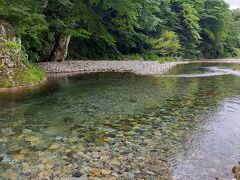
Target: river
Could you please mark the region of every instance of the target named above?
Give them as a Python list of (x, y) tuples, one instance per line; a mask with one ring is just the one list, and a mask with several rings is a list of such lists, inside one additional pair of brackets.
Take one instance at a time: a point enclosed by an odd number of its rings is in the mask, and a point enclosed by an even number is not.
[(240, 65), (216, 63), (192, 63), (177, 66), (162, 76), (140, 76), (128, 73), (99, 73), (79, 75), (54, 76), (50, 77), (46, 85), (36, 90), (28, 90), (13, 94), (0, 94), (0, 178), (37, 179), (42, 179), (46, 177), (56, 179), (66, 179), (72, 177), (79, 177), (93, 179), (97, 177), (101, 179), (188, 179), (233, 179), (231, 168), (240, 161)]

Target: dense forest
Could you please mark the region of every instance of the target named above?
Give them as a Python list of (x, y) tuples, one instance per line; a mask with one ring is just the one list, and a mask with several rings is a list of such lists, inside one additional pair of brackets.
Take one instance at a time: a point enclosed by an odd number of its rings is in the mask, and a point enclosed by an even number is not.
[(11, 0), (0, 0), (0, 18), (6, 20), (17, 28), (17, 35), (21, 38), (24, 50), (27, 52), (29, 60), (33, 62), (40, 61), (61, 61), (68, 57), (70, 59), (120, 59), (125, 58), (134, 59), (157, 60), (164, 57), (194, 58), (212, 58), (235, 57), (240, 55), (240, 10), (230, 10), (229, 5), (222, 0), (122, 0), (120, 1), (112, 0)]

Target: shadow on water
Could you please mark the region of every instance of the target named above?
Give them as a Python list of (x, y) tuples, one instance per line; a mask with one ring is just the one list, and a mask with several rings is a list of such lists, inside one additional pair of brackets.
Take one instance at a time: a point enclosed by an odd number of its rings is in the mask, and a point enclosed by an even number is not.
[[(48, 85), (39, 91), (34, 91), (6, 97), (0, 95), (0, 177), (7, 177), (12, 173), (21, 178), (29, 178), (38, 177), (42, 174), (50, 174), (46, 167), (51, 166), (54, 176), (64, 178), (70, 177), (76, 169), (91, 176), (92, 168), (110, 169), (114, 173), (119, 174), (119, 178), (128, 179), (132, 177), (136, 178), (150, 178), (169, 179), (173, 176), (180, 179), (195, 179), (232, 178), (231, 169), (240, 159), (238, 150), (240, 146), (239, 136), (240, 126), (239, 117), (240, 107), (240, 78), (235, 74), (240, 65), (214, 64), (189, 64), (175, 67), (163, 77), (140, 76), (123, 73), (101, 73), (82, 75), (53, 77), (49, 78)], [(218, 76), (207, 76), (202, 78), (201, 74), (218, 72)], [(39, 165), (45, 167), (39, 170)], [(187, 78), (183, 74), (192, 76)], [(220, 74), (221, 71), (228, 71)]]

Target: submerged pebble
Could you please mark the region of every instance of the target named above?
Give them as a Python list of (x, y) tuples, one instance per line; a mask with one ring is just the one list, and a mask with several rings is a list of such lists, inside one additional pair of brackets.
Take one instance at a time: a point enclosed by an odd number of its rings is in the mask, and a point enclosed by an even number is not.
[[(208, 179), (208, 177), (220, 177), (233, 178), (231, 172), (232, 164), (228, 159), (232, 160), (233, 156), (224, 157), (225, 149), (229, 143), (224, 141), (224, 146), (218, 141), (224, 131), (220, 128), (212, 143), (217, 145), (209, 151), (209, 146), (205, 146), (202, 152), (194, 152), (195, 146), (204, 142), (199, 138), (201, 134), (207, 135), (211, 130), (203, 128), (203, 124), (213, 123), (210, 118), (215, 113), (223, 100), (236, 95), (240, 88), (240, 80), (225, 76), (215, 79), (210, 79), (204, 82), (200, 79), (152, 78), (145, 80), (131, 76), (125, 79), (121, 74), (118, 78), (110, 77), (107, 82), (101, 75), (99, 79), (91, 78), (84, 80), (79, 77), (62, 81), (54, 88), (59, 89), (48, 91), (38, 96), (36, 100), (32, 99), (24, 103), (16, 109), (15, 120), (1, 123), (0, 144), (0, 179), (14, 178), (25, 179), (78, 179), (82, 180), (95, 179), (167, 179), (188, 179), (185, 177), (198, 177), (202, 179)], [(235, 112), (238, 108), (236, 100), (232, 109), (228, 106), (223, 108), (229, 112)], [(236, 121), (233, 128), (231, 123), (225, 124), (224, 129), (229, 125), (233, 130), (238, 128)], [(186, 166), (176, 172), (176, 167), (185, 162)], [(220, 82), (218, 87), (213, 86), (215, 81)], [(234, 82), (237, 88), (231, 87)], [(235, 133), (233, 140), (239, 134)], [(234, 144), (239, 145), (237, 140)], [(238, 172), (236, 167), (234, 173)]]

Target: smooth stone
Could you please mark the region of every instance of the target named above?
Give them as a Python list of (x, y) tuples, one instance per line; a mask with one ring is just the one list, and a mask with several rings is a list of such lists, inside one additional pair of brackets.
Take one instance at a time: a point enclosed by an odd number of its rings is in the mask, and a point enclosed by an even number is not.
[(133, 173), (129, 172), (128, 173), (129, 178), (134, 178), (135, 176)]
[(159, 165), (151, 165), (149, 168), (150, 171), (157, 173), (161, 172), (161, 166)]
[(102, 169), (101, 172), (103, 175), (109, 175), (113, 172), (110, 170)]
[(151, 171), (147, 171), (146, 174), (151, 175), (155, 175), (155, 173)]
[(72, 143), (80, 141), (79, 140), (79, 138), (77, 137), (72, 137), (67, 140)]
[(137, 133), (133, 131), (130, 131), (126, 134), (131, 135), (135, 135)]
[(58, 136), (54, 139), (58, 141), (59, 141), (63, 139), (63, 137), (59, 136)]
[(101, 157), (98, 155), (100, 154), (95, 153), (91, 156), (96, 159)]
[(95, 176), (100, 176), (101, 174), (101, 169), (96, 168), (92, 168), (91, 170), (90, 168), (90, 173)]
[(24, 134), (32, 134), (34, 132), (30, 129), (25, 129), (21, 132)]
[(72, 177), (77, 177), (77, 178), (82, 176), (82, 175), (78, 170), (76, 173), (75, 171), (72, 175)]
[(97, 161), (99, 162), (94, 163), (95, 167), (99, 168), (103, 168), (104, 165), (103, 162)]
[(47, 129), (43, 131), (43, 135), (44, 134), (48, 136), (53, 136), (58, 134), (61, 133), (61, 128), (57, 127), (48, 127)]
[(11, 136), (15, 134), (15, 132), (10, 128), (5, 128), (7, 129), (2, 129), (1, 131), (4, 136)]
[(35, 151), (46, 151), (44, 150), (48, 149), (49, 146), (49, 142), (41, 142), (37, 144), (35, 144), (30, 146), (30, 150)]
[(95, 110), (93, 109), (87, 109), (86, 111), (90, 113), (91, 112), (95, 112)]
[(5, 156), (4, 156), (3, 160), (2, 158), (2, 163), (6, 163), (11, 162), (11, 160), (7, 155)]
[(59, 148), (60, 146), (60, 144), (55, 143), (53, 144), (49, 147), (49, 150), (55, 150)]
[(39, 171), (43, 171), (45, 168), (43, 164), (39, 164), (41, 165), (37, 165), (35, 168)]
[(114, 158), (111, 162), (110, 160), (110, 164), (115, 165), (119, 165), (117, 166), (121, 165), (121, 162), (115, 159)]
[(112, 173), (112, 177), (113, 176), (117, 178), (120, 176), (116, 173)]
[(26, 136), (25, 139), (27, 142), (31, 142), (32, 143), (38, 141), (39, 143), (40, 137), (36, 136)]
[(82, 176), (78, 179), (81, 180), (88, 180), (88, 178), (87, 174), (86, 174)]

